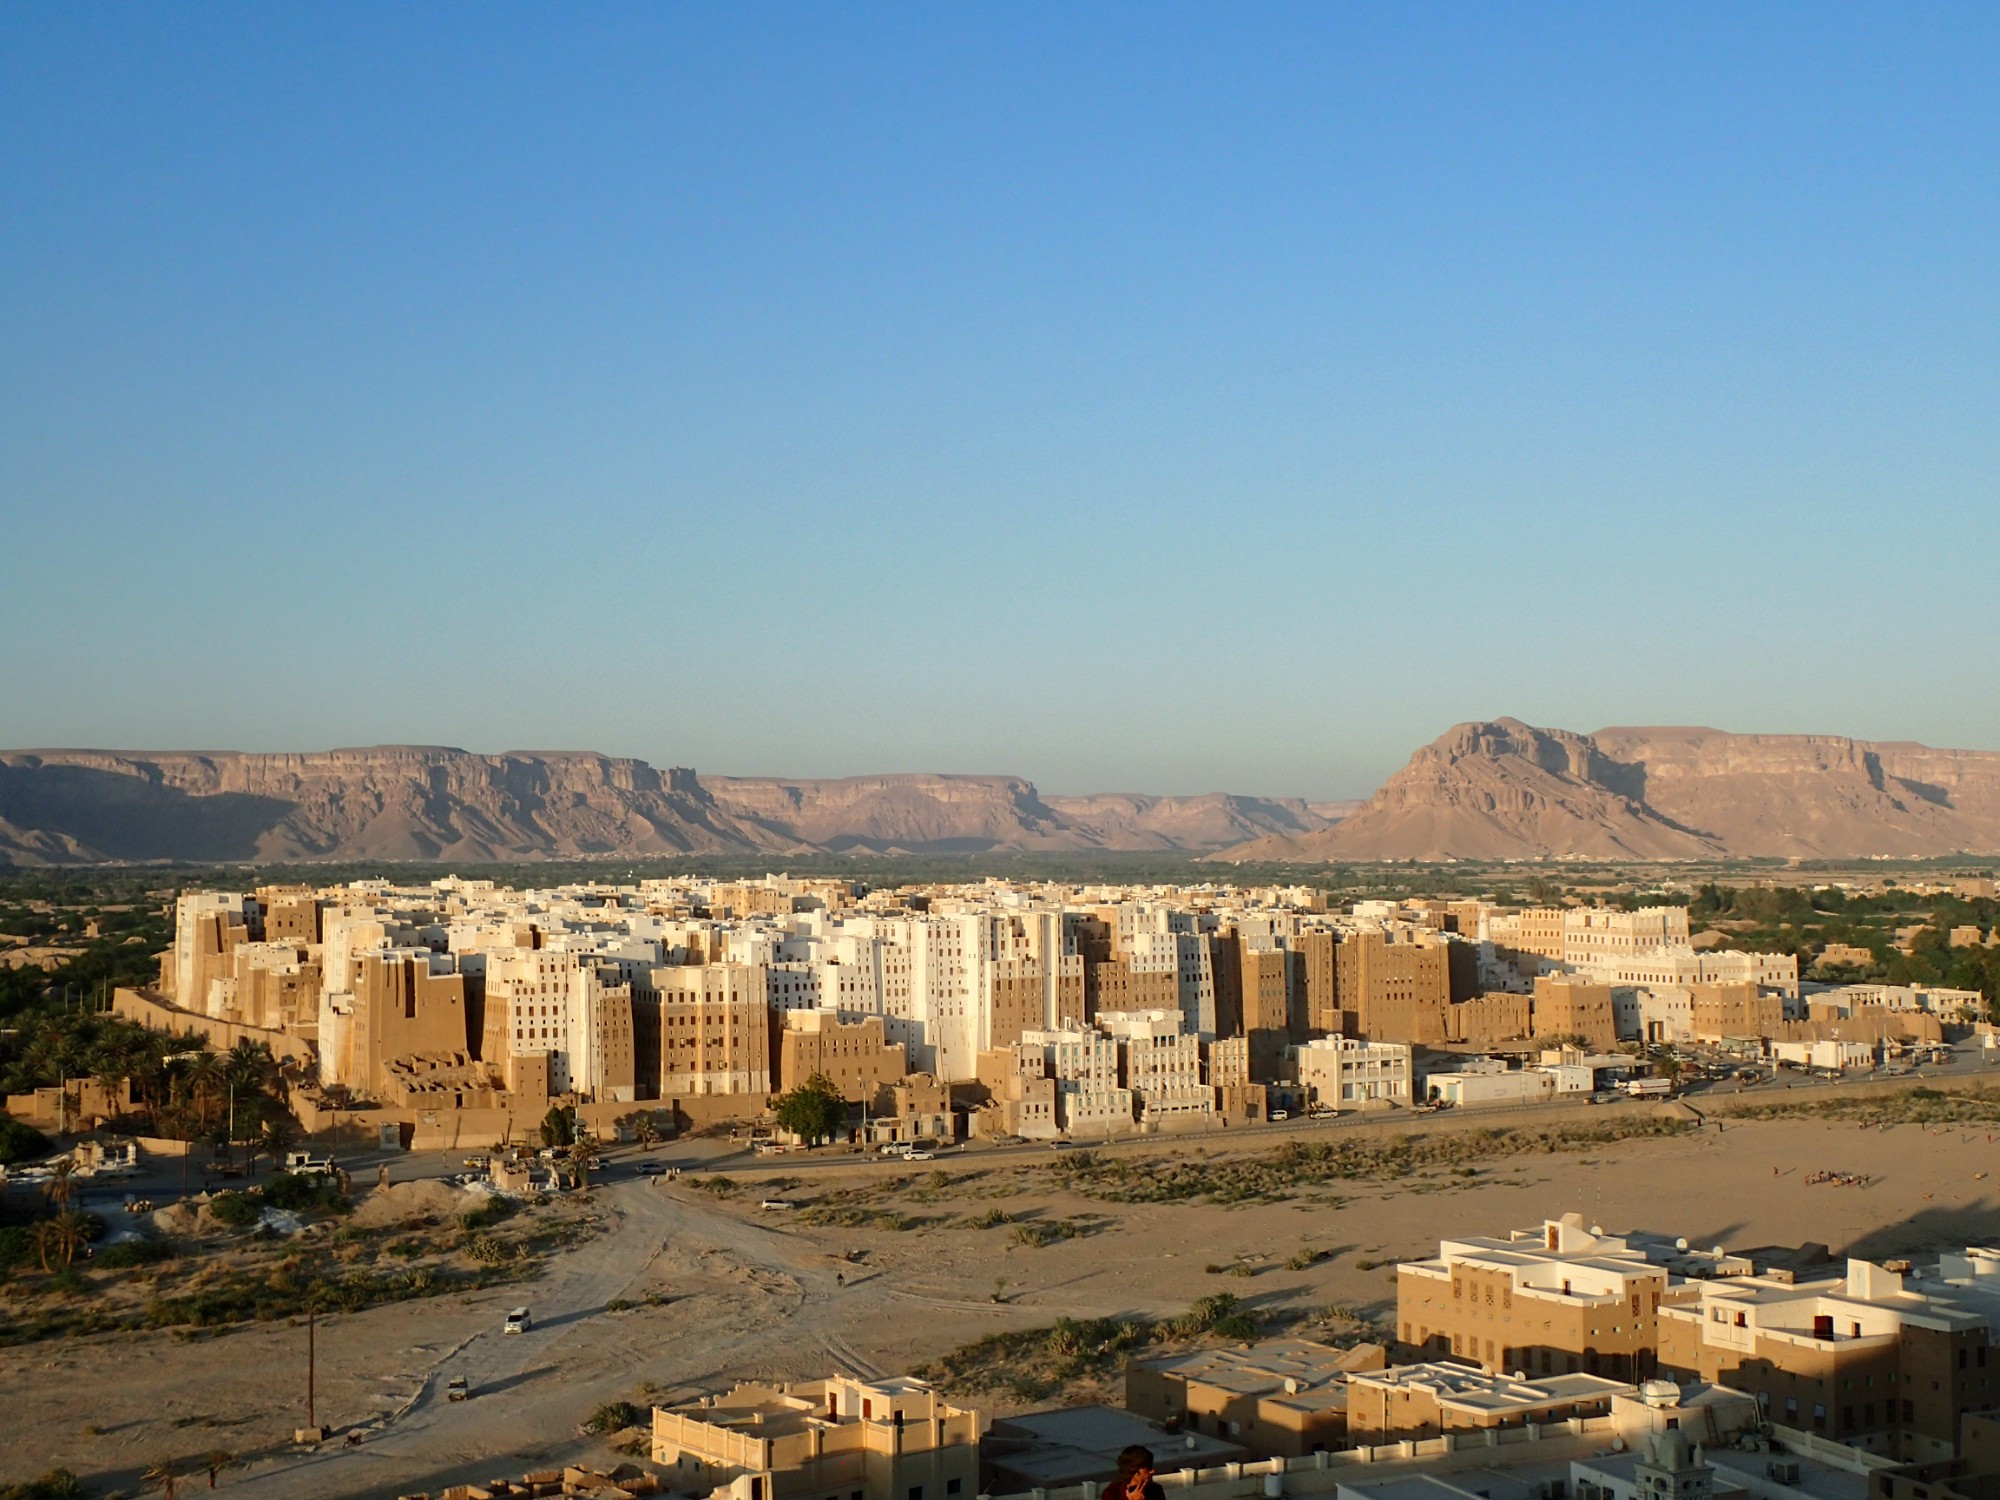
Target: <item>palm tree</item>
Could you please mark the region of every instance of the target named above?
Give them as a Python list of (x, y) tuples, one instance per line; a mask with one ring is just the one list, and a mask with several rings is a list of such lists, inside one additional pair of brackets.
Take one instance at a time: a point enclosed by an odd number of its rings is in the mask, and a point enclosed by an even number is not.
[(87, 1219), (83, 1214), (73, 1211), (64, 1211), (52, 1221), (65, 1268), (69, 1266), (88, 1241)]
[(659, 1141), (658, 1130), (649, 1111), (640, 1115), (634, 1128), (636, 1141), (642, 1150), (649, 1150)]
[(207, 1126), (225, 1082), (223, 1062), (212, 1052), (204, 1048), (188, 1061), (186, 1071), (189, 1087), (195, 1103), (197, 1116), (203, 1128)]
[(284, 1155), (298, 1140), (298, 1131), (289, 1115), (275, 1114), (265, 1120), (261, 1134), (261, 1144), (264, 1151), (269, 1154), (274, 1170), (282, 1162)]
[(212, 1489), (216, 1487), (218, 1473), (224, 1470), (240, 1466), (240, 1460), (230, 1450), (214, 1449), (204, 1456), (202, 1464), (208, 1475), (208, 1487)]
[(179, 1476), (173, 1460), (165, 1459), (155, 1464), (142, 1475), (142, 1483), (152, 1487), (166, 1500), (177, 1500)]
[(227, 1055), (224, 1064), (228, 1080), (244, 1096), (268, 1092), (276, 1069), (268, 1045), (246, 1039), (237, 1042)]
[[(52, 1273), (56, 1268), (53, 1262), (62, 1256), (63, 1232), (53, 1218), (36, 1223), (30, 1231), (30, 1240), (40, 1260), (44, 1273)], [(64, 1267), (68, 1266), (68, 1260), (63, 1260)]]
[(570, 1162), (577, 1174), (580, 1191), (587, 1192), (589, 1187), (589, 1169), (601, 1153), (595, 1138), (587, 1134), (579, 1134), (570, 1147), (568, 1153)]
[(104, 1095), (107, 1111), (111, 1110), (118, 1097), (120, 1086), (129, 1076), (128, 1068), (108, 1059), (100, 1059), (93, 1066), (92, 1077)]
[(48, 1202), (60, 1211), (67, 1208), (76, 1191), (75, 1181), (76, 1163), (73, 1157), (61, 1157), (51, 1163), (51, 1177), (44, 1191)]

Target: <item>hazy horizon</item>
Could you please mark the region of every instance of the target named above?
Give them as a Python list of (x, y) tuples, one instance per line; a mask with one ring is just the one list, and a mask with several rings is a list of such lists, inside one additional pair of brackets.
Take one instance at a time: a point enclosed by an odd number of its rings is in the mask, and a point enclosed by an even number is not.
[(99, 10), (17, 4), (0, 19), (0, 487), (0, 740), (24, 746), (278, 750), (385, 743), (562, 744), (729, 775), (1015, 774), (1048, 791), (1361, 797), (1454, 722), (1507, 715), (1551, 727), (1684, 724), (2000, 749), (2000, 624), (1982, 604), (2000, 558), (2000, 290), (1990, 252), (2000, 238), (1999, 12), (1989, 7), (1058, 8), (268, 9)]

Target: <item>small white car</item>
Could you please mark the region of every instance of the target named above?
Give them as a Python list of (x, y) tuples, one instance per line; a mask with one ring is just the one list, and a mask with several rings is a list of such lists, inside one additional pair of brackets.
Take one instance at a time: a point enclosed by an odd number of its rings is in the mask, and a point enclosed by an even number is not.
[(503, 1327), (503, 1333), (508, 1335), (525, 1333), (531, 1326), (530, 1310), (526, 1307), (521, 1307), (508, 1311)]

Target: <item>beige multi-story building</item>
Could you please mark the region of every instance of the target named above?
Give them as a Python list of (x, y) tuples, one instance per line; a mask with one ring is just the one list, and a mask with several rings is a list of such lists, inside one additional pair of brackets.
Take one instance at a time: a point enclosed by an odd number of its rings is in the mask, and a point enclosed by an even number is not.
[(1119, 1083), (1118, 1043), (1110, 1036), (1095, 1030), (1027, 1032), (1020, 1045), (1043, 1050), (1046, 1076), (1055, 1081), (1058, 1122), (1061, 1129), (1071, 1134), (1094, 1135), (1121, 1133), (1130, 1129), (1134, 1122), (1133, 1092)]
[(1314, 1105), (1341, 1111), (1413, 1104), (1412, 1048), (1406, 1044), (1365, 1041), (1338, 1035), (1313, 1039), (1294, 1050), (1298, 1081)]
[(1152, 1122), (1208, 1117), (1213, 1114), (1214, 1096), (1201, 1080), (1200, 1042), (1184, 1031), (1184, 1016), (1178, 1008), (1135, 1012), (1099, 1012), (1095, 1025), (1118, 1043), (1121, 1083), (1132, 1095), (1142, 1119)]
[(981, 1114), (980, 1132), (990, 1136), (1017, 1136), (1027, 1139), (1051, 1139), (1060, 1134), (1056, 1105), (1056, 1081), (1047, 1075), (1044, 1049), (1019, 1043), (980, 1054), (978, 1079), (988, 1091), (990, 1111)]
[(208, 981), (205, 1012), (216, 1019), (266, 1030), (285, 1030), (311, 1037), (317, 1028), (322, 977), (317, 947), (299, 941), (240, 942), (219, 956), (222, 974), (213, 974)]
[(1350, 1444), (1359, 1447), (1441, 1437), (1449, 1433), (1471, 1432), (1609, 1415), (1614, 1400), (1632, 1395), (1635, 1387), (1629, 1382), (1579, 1372), (1533, 1377), (1484, 1372), (1456, 1363), (1430, 1362), (1356, 1372), (1347, 1377), (1347, 1428)]
[(864, 1381), (838, 1375), (832, 1379), (781, 1384), (747, 1383), (699, 1402), (652, 1411), (652, 1461), (669, 1470), (668, 1483), (679, 1493), (725, 1500), (971, 1500), (979, 1491), (978, 1443), (986, 1421), (977, 1410), (950, 1405), (928, 1386), (911, 1379)]
[(767, 1004), (762, 966), (725, 963), (664, 967), (653, 970), (648, 984), (635, 998), (636, 1013), (645, 1023), (636, 1028), (640, 1061), (639, 1082), (647, 1098), (716, 1095), (768, 1095), (773, 1089)]
[(632, 987), (621, 979), (620, 971), (579, 952), (519, 947), (496, 948), (484, 955), (482, 1058), (506, 1074), (520, 1071), (514, 1060), (534, 1053), (545, 1056), (549, 1092), (605, 1102), (633, 1102), (637, 1097), (638, 1064)]
[(210, 999), (211, 985), (230, 974), (230, 953), (238, 946), (255, 941), (261, 933), (261, 915), (255, 897), (210, 891), (180, 893), (176, 901), (174, 942), (161, 974), (175, 1003), (184, 1009), (215, 1016)]
[(850, 1103), (864, 1104), (878, 1110), (884, 1107), (888, 1088), (907, 1074), (904, 1047), (886, 1041), (881, 1017), (868, 1016), (844, 1023), (836, 1011), (825, 1009), (786, 1012), (780, 1045), (777, 1087), (789, 1092), (816, 1075), (828, 1079)]
[(1300, 1456), (1319, 1451), (1336, 1451), (1347, 1446), (1348, 1376), (1354, 1372), (1383, 1370), (1387, 1353), (1380, 1344), (1362, 1343), (1345, 1349), (1297, 1339), (1277, 1339), (1237, 1348), (1216, 1348), (1128, 1363), (1125, 1376), (1125, 1407), (1173, 1430), (1180, 1428), (1228, 1439), (1260, 1458)]
[(1472, 1361), (1493, 1374), (1519, 1371), (1530, 1377), (1580, 1373), (1628, 1381), (1642, 1381), (1655, 1373), (1658, 1311), (1669, 1293), (1669, 1270), (1626, 1238), (1588, 1231), (1576, 1213), (1500, 1239), (1485, 1237), (1443, 1241), (1437, 1258), (1398, 1265), (1398, 1320), (1402, 1343), (1431, 1355)]
[(1347, 937), (1335, 948), (1337, 990), (1344, 1023), (1338, 1028), (1343, 1034), (1381, 1041), (1437, 1046), (1446, 1040), (1450, 987), (1449, 963), (1443, 940), (1426, 931), (1410, 929), (1400, 931), (1358, 932)]
[(1783, 1001), (1778, 995), (1763, 993), (1755, 983), (1745, 981), (1726, 983), (1697, 983), (1687, 987), (1691, 997), (1691, 1026), (1697, 1041), (1712, 1042), (1734, 1039), (1759, 1039), (1777, 1035), (1784, 1022)]
[(1543, 975), (1536, 979), (1532, 1000), (1531, 1035), (1538, 1039), (1576, 1038), (1589, 1048), (1603, 1053), (1615, 1050), (1619, 1036), (1612, 987), (1566, 975)]
[(1852, 1258), (1839, 1278), (1812, 1282), (1751, 1275), (1699, 1284), (1659, 1315), (1659, 1359), (1664, 1370), (1733, 1387), (1757, 1397), (1768, 1420), (1904, 1460), (1927, 1461), (1953, 1456), (1966, 1414), (2000, 1405), (2000, 1351), (1994, 1347), (2000, 1320), (2000, 1250), (1973, 1249), (1941, 1257), (1935, 1275), (1919, 1278)]
[(1170, 1009), (1179, 1015), (1179, 976), (1175, 970), (1134, 970), (1131, 959), (1117, 958), (1092, 965), (1093, 1018), (1107, 1012), (1124, 1013)]
[(1562, 963), (1565, 951), (1565, 920), (1567, 913), (1562, 908), (1532, 908), (1510, 913), (1493, 912), (1490, 908), (1482, 911), (1476, 936), (1512, 953), (1523, 954), (1552, 963)]
[(404, 1059), (425, 1058), (465, 1063), (470, 1057), (464, 985), (449, 956), (422, 949), (375, 949), (351, 960), (343, 991), (323, 991), (318, 1033), (322, 1082), (343, 1086), (364, 1097), (379, 1097), (390, 1089), (389, 1063)]
[(1668, 905), (1628, 911), (1599, 908), (1575, 908), (1563, 910), (1560, 960), (1570, 967), (1593, 970), (1632, 956), (1664, 949), (1690, 949), (1691, 943), (1686, 907)]
[(1489, 993), (1450, 1005), (1446, 1013), (1446, 1039), (1449, 1043), (1479, 1046), (1527, 1038), (1531, 1031), (1532, 1000), (1527, 994)]
[(1332, 1034), (1343, 1031), (1344, 1020), (1339, 999), (1337, 953), (1340, 940), (1338, 933), (1323, 929), (1310, 929), (1301, 933), (1296, 946), (1304, 989), (1304, 1017), (1307, 1036)]

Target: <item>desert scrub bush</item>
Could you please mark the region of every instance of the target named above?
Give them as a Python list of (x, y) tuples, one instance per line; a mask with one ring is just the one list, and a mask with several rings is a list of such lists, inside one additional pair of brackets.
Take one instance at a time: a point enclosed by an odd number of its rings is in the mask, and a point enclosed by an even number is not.
[(1935, 1125), (1988, 1125), (2000, 1123), (2000, 1093), (1981, 1087), (1949, 1092), (1924, 1085), (1917, 1085), (1890, 1093), (1861, 1097), (1795, 1100), (1734, 1108), (1727, 1112), (1734, 1118), (1774, 1118), (1801, 1116), (1847, 1120), (1865, 1126), (1904, 1124)]
[(1062, 1318), (1052, 1327), (991, 1335), (952, 1352), (916, 1371), (917, 1376), (959, 1393), (1001, 1391), (1023, 1400), (1041, 1400), (1082, 1379), (1101, 1380), (1115, 1376), (1126, 1356), (1152, 1342), (1152, 1325), (1136, 1320)]
[(485, 1204), (463, 1212), (456, 1217), (460, 1228), (472, 1233), (507, 1220), (516, 1210), (512, 1202), (497, 1195), (491, 1195)]
[(982, 1214), (967, 1221), (969, 1227), (980, 1229), (1003, 1227), (1013, 1222), (1013, 1216), (1001, 1208), (995, 1207)]
[(1272, 1151), (1219, 1160), (1136, 1157), (1107, 1159), (1094, 1152), (1078, 1152), (1039, 1170), (1052, 1175), (1068, 1190), (1108, 1202), (1177, 1202), (1203, 1198), (1220, 1203), (1281, 1199), (1305, 1188), (1345, 1181), (1394, 1181), (1425, 1171), (1489, 1162), (1497, 1158), (1538, 1152), (1581, 1151), (1627, 1139), (1678, 1136), (1696, 1128), (1694, 1121), (1637, 1116), (1594, 1124), (1569, 1124), (1535, 1128), (1491, 1128), (1457, 1131), (1415, 1131), (1382, 1140), (1290, 1141)]
[(713, 1175), (706, 1178), (696, 1179), (692, 1185), (701, 1190), (719, 1197), (732, 1195), (739, 1190), (739, 1184), (729, 1178), (718, 1175)]
[(1233, 1277), (1242, 1278), (1250, 1278), (1259, 1274), (1256, 1266), (1248, 1262), (1239, 1261), (1230, 1266), (1227, 1274)]
[(1233, 1294), (1224, 1292), (1204, 1296), (1191, 1305), (1187, 1312), (1162, 1325), (1161, 1332), (1170, 1338), (1184, 1340), (1195, 1339), (1213, 1330), (1219, 1321), (1238, 1315), (1244, 1310), (1241, 1300)]
[(477, 1235), (467, 1243), (466, 1252), (474, 1261), (482, 1265), (495, 1266), (503, 1264), (514, 1257), (514, 1252), (503, 1239), (492, 1235)]
[(904, 1232), (920, 1227), (925, 1220), (891, 1209), (835, 1204), (814, 1204), (797, 1215), (801, 1222), (818, 1226), (858, 1228), (877, 1228)]
[(625, 1401), (615, 1401), (603, 1405), (596, 1409), (584, 1424), (585, 1430), (594, 1435), (604, 1436), (644, 1424), (648, 1420), (646, 1415), (636, 1404)]
[(0, 1485), (0, 1500), (80, 1500), (85, 1493), (81, 1483), (72, 1471), (62, 1468), (47, 1471), (36, 1479), (17, 1484)]
[(1321, 1249), (1304, 1248), (1291, 1255), (1285, 1263), (1287, 1268), (1293, 1271), (1302, 1271), (1307, 1270), (1331, 1258), (1331, 1252)]
[(1054, 1243), (1076, 1237), (1083, 1231), (1082, 1226), (1065, 1219), (1020, 1222), (1013, 1226), (1011, 1238), (1016, 1243), (1033, 1248), (1041, 1248)]

